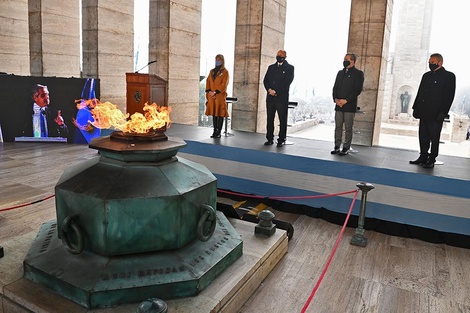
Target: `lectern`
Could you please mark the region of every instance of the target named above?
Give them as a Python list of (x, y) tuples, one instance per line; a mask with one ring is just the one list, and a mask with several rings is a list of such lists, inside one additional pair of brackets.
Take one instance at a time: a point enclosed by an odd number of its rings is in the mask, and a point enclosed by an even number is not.
[(155, 103), (161, 106), (167, 106), (167, 82), (159, 76), (153, 74), (135, 73), (126, 73), (126, 111), (131, 115), (136, 112), (144, 113), (143, 108), (145, 103), (151, 104)]

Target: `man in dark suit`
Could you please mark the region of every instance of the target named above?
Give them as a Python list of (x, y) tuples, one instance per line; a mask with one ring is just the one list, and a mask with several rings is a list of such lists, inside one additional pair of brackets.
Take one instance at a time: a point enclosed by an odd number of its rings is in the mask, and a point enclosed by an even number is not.
[(32, 113), (33, 113), (32, 119), (25, 132), (25, 134), (33, 137), (62, 137), (66, 138), (68, 134), (68, 129), (61, 114), (60, 110), (53, 109), (49, 104), (50, 104), (49, 92), (47, 86), (36, 84), (33, 88), (32, 93), (32, 97), (34, 101)]
[(290, 65), (286, 60), (286, 50), (278, 50), (276, 58), (276, 62), (268, 67), (268, 68), (263, 81), (264, 86), (267, 92), (266, 104), (267, 118), (267, 130), (266, 137), (267, 141), (263, 145), (272, 145), (274, 142), (274, 122), (276, 111), (280, 122), (280, 127), (278, 136), (277, 147), (281, 147), (285, 144), (287, 129), (287, 120), (289, 97), (289, 89), (294, 77), (294, 66)]
[[(356, 55), (351, 53), (345, 55), (343, 62), (343, 69), (338, 72), (335, 81), (332, 94), (335, 105), (335, 121), (334, 148), (331, 152), (331, 154), (347, 155), (350, 149), (353, 135), (353, 127), (354, 117), (357, 110), (357, 98), (362, 91), (364, 80), (364, 73), (355, 67)], [(345, 134), (344, 143), (343, 141), (343, 125), (344, 127)], [(343, 142), (342, 151), (340, 148), (342, 141)]]
[(413, 105), (413, 117), (419, 119), (419, 132), (420, 156), (415, 160), (408, 162), (411, 164), (416, 164), (421, 165), (425, 168), (433, 168), (438, 155), (440, 136), (444, 120), (448, 114), (454, 99), (456, 84), (456, 77), (452, 72), (446, 71), (443, 65), (443, 58), (441, 54), (435, 53), (430, 56), (429, 61), (429, 66), (430, 70), (423, 75), (421, 80), (416, 98)]

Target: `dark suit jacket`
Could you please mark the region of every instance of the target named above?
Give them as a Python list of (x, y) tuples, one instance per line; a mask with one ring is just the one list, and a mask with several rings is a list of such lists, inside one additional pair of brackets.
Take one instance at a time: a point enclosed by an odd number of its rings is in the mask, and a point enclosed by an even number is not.
[(275, 90), (278, 96), (271, 96), (268, 92), (267, 96), (266, 101), (276, 101), (285, 102), (288, 106), (289, 98), (289, 88), (294, 78), (294, 66), (290, 65), (285, 59), (281, 66), (278, 67), (278, 63), (277, 62), (269, 66), (264, 78), (263, 83), (266, 90), (271, 89)]
[(413, 117), (430, 121), (443, 121), (449, 111), (455, 96), (456, 78), (453, 73), (445, 70), (442, 66), (438, 71), (429, 71), (423, 74), (419, 87), (418, 92), (413, 105)]
[[(57, 110), (50, 106), (45, 109), (45, 113), (48, 127), (48, 137), (61, 137), (68, 138), (68, 128), (65, 123), (59, 126), (55, 121), (57, 114), (58, 110)], [(33, 135), (33, 129), (32, 116), (34, 112), (31, 110), (31, 115), (30, 121), (26, 124), (22, 135), (32, 137)]]
[(363, 88), (364, 78), (363, 72), (355, 67), (350, 67), (347, 72), (343, 69), (338, 72), (335, 81), (332, 94), (334, 99), (346, 99), (347, 103), (343, 107), (335, 106), (335, 111), (352, 112), (357, 112), (357, 99)]

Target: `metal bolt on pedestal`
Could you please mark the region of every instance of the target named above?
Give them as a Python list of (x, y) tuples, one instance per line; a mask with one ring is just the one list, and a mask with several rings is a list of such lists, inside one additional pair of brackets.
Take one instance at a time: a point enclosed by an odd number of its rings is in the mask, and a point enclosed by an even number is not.
[(168, 308), (166, 303), (162, 300), (157, 298), (149, 298), (140, 303), (137, 309), (136, 313), (166, 313), (168, 312)]
[(262, 210), (258, 215), (259, 219), (259, 223), (255, 226), (255, 234), (259, 234), (264, 235), (269, 237), (275, 233), (276, 229), (276, 225), (272, 223), (275, 216), (270, 210)]
[(363, 182), (361, 182), (356, 185), (362, 192), (361, 202), (361, 206), (359, 215), (358, 220), (358, 226), (355, 231), (355, 232), (349, 244), (365, 247), (367, 244), (367, 238), (364, 237), (365, 230), (364, 229), (365, 216), (367, 197), (367, 193), (371, 190), (375, 188), (372, 184)]

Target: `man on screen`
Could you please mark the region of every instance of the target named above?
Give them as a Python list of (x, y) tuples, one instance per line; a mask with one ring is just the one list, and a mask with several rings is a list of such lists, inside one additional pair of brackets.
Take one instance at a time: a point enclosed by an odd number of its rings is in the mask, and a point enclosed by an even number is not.
[(32, 137), (62, 137), (66, 138), (68, 134), (68, 129), (61, 114), (61, 110), (56, 110), (49, 106), (50, 102), (49, 93), (47, 86), (36, 84), (33, 88), (32, 93), (32, 97), (34, 101), (33, 107), (32, 124)]

